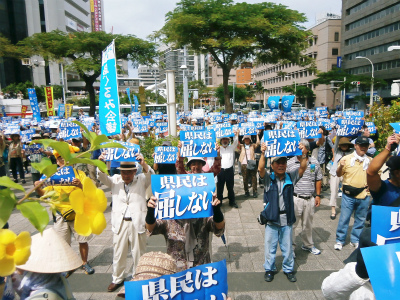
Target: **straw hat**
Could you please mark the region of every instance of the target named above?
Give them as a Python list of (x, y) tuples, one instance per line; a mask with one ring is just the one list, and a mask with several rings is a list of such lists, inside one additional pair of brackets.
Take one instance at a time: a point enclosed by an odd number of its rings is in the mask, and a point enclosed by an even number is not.
[(347, 145), (351, 147), (353, 147), (354, 146), (347, 137), (344, 137), (340, 138), (339, 142), (339, 146), (342, 145)]
[(119, 167), (116, 169), (123, 170), (137, 170), (137, 167), (135, 162), (131, 162), (125, 161), (127, 162), (121, 162), (120, 167)]
[(39, 233), (32, 237), (31, 254), (27, 263), (18, 267), (19, 269), (39, 273), (60, 273), (65, 272), (79, 268), (82, 264), (81, 260), (78, 256), (72, 249), (69, 244), (56, 233), (53, 228), (51, 228), (44, 231), (42, 235)]
[[(176, 261), (169, 255), (165, 253), (159, 252), (149, 252), (140, 257), (138, 264), (136, 268), (136, 274), (131, 281), (147, 280), (159, 277), (164, 275), (168, 275), (173, 274), (177, 272), (177, 268)], [(118, 292), (117, 296), (125, 298), (125, 289), (124, 287)]]

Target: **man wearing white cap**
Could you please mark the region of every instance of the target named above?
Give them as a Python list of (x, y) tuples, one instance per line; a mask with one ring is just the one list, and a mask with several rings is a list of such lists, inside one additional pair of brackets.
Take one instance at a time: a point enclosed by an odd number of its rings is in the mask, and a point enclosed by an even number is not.
[(300, 158), (300, 168), (292, 172), (286, 172), (287, 164), (287, 157), (273, 157), (271, 161), (271, 167), (273, 171), (270, 175), (266, 170), (265, 165), (265, 152), (267, 148), (266, 144), (262, 143), (261, 150), (262, 154), (260, 160), (258, 168), (259, 174), (264, 183), (265, 188), (264, 193), (264, 209), (260, 217), (265, 218), (262, 223), (265, 224), (265, 260), (264, 267), (265, 271), (264, 280), (270, 283), (274, 278), (276, 270), (275, 260), (278, 241), (282, 252), (283, 259), (282, 268), (284, 273), (290, 282), (297, 282), (294, 272), (294, 260), (292, 248), (292, 226), (296, 220), (294, 209), (294, 187), (303, 175), (307, 167), (307, 153), (308, 151), (304, 145), (300, 144), (299, 147), (302, 151), (302, 155)]
[[(102, 183), (111, 188), (112, 198), (112, 212), (111, 219), (113, 235), (113, 267), (112, 282), (108, 287), (108, 291), (112, 292), (124, 284), (124, 273), (126, 265), (128, 250), (130, 250), (133, 258), (133, 265), (132, 276), (136, 274), (136, 269), (140, 256), (144, 254), (147, 240), (145, 226), (145, 219), (147, 211), (146, 190), (149, 186), (151, 182), (151, 175), (155, 173), (152, 168), (147, 165), (142, 155), (137, 153), (136, 159), (143, 169), (142, 173), (137, 175), (137, 166), (135, 162), (121, 162), (119, 169), (121, 174), (117, 174), (111, 177), (104, 173), (98, 171), (98, 178)], [(98, 159), (102, 160), (105, 156), (101, 155)]]

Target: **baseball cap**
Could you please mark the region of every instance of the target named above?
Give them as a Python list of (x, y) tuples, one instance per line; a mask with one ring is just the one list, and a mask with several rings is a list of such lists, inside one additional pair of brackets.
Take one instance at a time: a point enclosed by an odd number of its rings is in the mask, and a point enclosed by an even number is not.
[(282, 156), (278, 157), (272, 157), (271, 162), (272, 163), (276, 162), (281, 159), (285, 159), (287, 162), (287, 157), (285, 156)]
[(370, 143), (368, 138), (364, 136), (360, 136), (355, 140), (355, 144), (361, 145), (363, 144), (367, 144), (369, 145)]

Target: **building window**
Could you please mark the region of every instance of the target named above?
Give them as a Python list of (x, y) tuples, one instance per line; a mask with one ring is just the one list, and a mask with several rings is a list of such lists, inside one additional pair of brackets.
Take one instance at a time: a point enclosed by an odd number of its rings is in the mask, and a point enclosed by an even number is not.
[(340, 54), (338, 52), (338, 48), (332, 48), (332, 55), (338, 56), (336, 55)]
[(339, 41), (339, 32), (335, 32), (334, 35), (334, 41), (337, 41), (335, 42)]

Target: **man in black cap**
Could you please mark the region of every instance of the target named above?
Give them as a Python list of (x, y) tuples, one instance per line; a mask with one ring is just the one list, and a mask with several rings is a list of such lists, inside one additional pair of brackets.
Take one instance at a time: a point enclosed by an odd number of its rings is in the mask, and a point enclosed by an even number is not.
[(358, 249), (359, 241), (359, 237), (364, 226), (364, 223), (367, 215), (370, 197), (367, 188), (367, 180), (366, 171), (372, 159), (366, 155), (369, 145), (369, 141), (367, 137), (363, 136), (359, 136), (355, 142), (355, 151), (351, 154), (345, 156), (340, 159), (338, 163), (338, 167), (336, 173), (338, 177), (343, 176), (343, 190), (341, 206), (341, 212), (336, 233), (336, 242), (333, 249), (340, 251), (341, 250), (345, 242), (351, 216), (354, 211), (354, 224), (351, 232), (350, 245)]
[[(393, 206), (393, 205), (395, 201), (400, 202), (400, 156), (390, 156), (392, 152), (391, 146), (400, 144), (400, 134), (394, 134), (388, 137), (386, 146), (371, 162), (367, 170), (367, 183), (372, 196), (374, 205)], [(380, 179), (379, 171), (386, 162), (390, 175), (389, 179), (384, 181)], [(400, 206), (398, 203), (394, 206)]]

